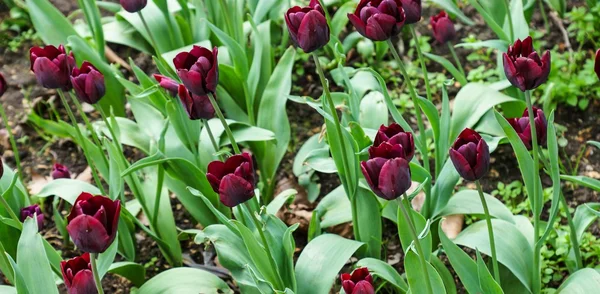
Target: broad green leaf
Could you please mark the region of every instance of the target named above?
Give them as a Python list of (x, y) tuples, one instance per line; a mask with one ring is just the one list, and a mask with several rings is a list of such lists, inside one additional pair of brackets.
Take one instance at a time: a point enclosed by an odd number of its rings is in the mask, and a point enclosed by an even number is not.
[(149, 54), (153, 52), (152, 46), (147, 42), (141, 34), (135, 30), (135, 29), (131, 24), (126, 21), (120, 20), (116, 18), (112, 21), (110, 21), (103, 24), (103, 29), (105, 34), (105, 38), (107, 43), (113, 43), (127, 46), (142, 52)]
[(408, 286), (398, 271), (389, 264), (385, 262), (378, 259), (372, 258), (363, 258), (357, 262), (356, 267), (367, 267), (370, 273), (375, 277), (380, 278), (393, 285), (396, 289), (402, 293), (406, 293), (408, 290)]
[(18, 266), (12, 257), (7, 253), (6, 252), (6, 256), (10, 263), (11, 267), (12, 270), (13, 268), (13, 274), (15, 278), (15, 284), (17, 291), (18, 294), (28, 294), (30, 293), (26, 282), (25, 279)]
[[(431, 232), (428, 231), (426, 236), (422, 237), (421, 233), (426, 229), (427, 221), (423, 216), (410, 207), (407, 210), (408, 213), (412, 214), (412, 220), (415, 226), (416, 231), (420, 238), (421, 247), (426, 255), (425, 258), (429, 260), (430, 254), (432, 251), (432, 241)], [(403, 213), (401, 211), (399, 206), (398, 208), (398, 222), (397, 220), (398, 228), (398, 232), (403, 250), (406, 253), (413, 242), (413, 238), (411, 232), (410, 226)]]
[(52, 181), (51, 181), (42, 188), (42, 190), (35, 196), (42, 197), (57, 196), (63, 199), (69, 203), (73, 204), (77, 198), (82, 192), (86, 192), (95, 195), (99, 195), (101, 194), (100, 190), (96, 187), (88, 183), (79, 180), (71, 179), (57, 179)]
[(364, 243), (368, 246), (362, 247), (366, 252), (359, 250), (359, 255), (362, 255), (379, 259), (381, 258), (382, 236), (382, 228), (381, 209), (376, 195), (369, 189), (358, 187), (354, 200), (356, 201), (357, 213), (356, 220), (358, 228), (358, 236), (355, 236), (356, 240)]
[(582, 205), (579, 205), (575, 211), (573, 218), (574, 225), (576, 229), (577, 235), (580, 242), (584, 233), (592, 223), (596, 221), (600, 216), (600, 203), (586, 203)]
[(581, 294), (596, 293), (600, 287), (600, 273), (596, 270), (589, 268), (585, 268), (580, 270), (579, 270), (572, 275), (568, 277), (558, 289), (555, 293), (558, 294)]
[(456, 294), (457, 292), (455, 280), (454, 275), (450, 272), (448, 268), (436, 255), (432, 253), (429, 260), (431, 265), (432, 265), (440, 276), (444, 284), (445, 289), (447, 294)]
[(144, 266), (134, 262), (130, 262), (124, 261), (126, 262), (118, 262), (111, 264), (108, 270), (109, 273), (116, 274), (126, 278), (133, 283), (136, 287), (140, 287), (145, 281), (146, 270)]
[(440, 241), (452, 267), (460, 279), (463, 285), (469, 293), (485, 293), (481, 290), (477, 270), (477, 265), (474, 260), (446, 236), (442, 229), (441, 223), (438, 227), (438, 233)]
[(16, 288), (11, 286), (0, 285), (0, 293), (7, 294), (16, 294), (18, 293)]
[[(477, 190), (461, 190), (452, 196), (444, 209), (440, 211), (439, 216), (444, 216), (456, 214), (477, 215), (484, 215), (483, 207)], [(484, 192), (484, 196), (489, 209), (490, 215), (497, 218), (513, 223), (514, 221), (511, 211), (498, 199)]]
[(353, 254), (357, 250), (363, 245), (363, 243), (331, 234), (325, 234), (319, 236), (311, 241), (303, 250), (298, 259), (295, 269), (298, 287), (297, 294), (325, 294), (329, 293), (336, 277), (344, 265)]
[(554, 124), (554, 112), (552, 112), (548, 120), (547, 127), (547, 143), (550, 163), (550, 166), (545, 168), (549, 169), (553, 184), (553, 192), (550, 211), (550, 215), (543, 234), (539, 241), (540, 246), (543, 244), (550, 233), (553, 229), (559, 209), (560, 203), (560, 197), (563, 197), (560, 181), (559, 155), (556, 131)]
[(67, 43), (67, 37), (77, 35), (77, 33), (71, 24), (63, 14), (48, 0), (32, 0), (26, 2), (30, 18), (37, 33), (44, 42), (44, 43), (56, 46)]
[(224, 281), (220, 279), (215, 275), (205, 270), (193, 268), (173, 268), (159, 274), (148, 281), (134, 293), (143, 294), (169, 294), (192, 293), (234, 293)]
[(243, 47), (227, 34), (211, 23), (211, 22), (205, 21), (208, 26), (221, 42), (226, 45), (229, 51), (232, 58), (235, 70), (239, 75), (243, 82), (244, 82), (247, 77), (249, 72), (248, 61)]
[(600, 191), (600, 181), (589, 177), (583, 176), (579, 176), (561, 175), (560, 178), (564, 180), (572, 182), (586, 187), (592, 189), (596, 191)]
[(25, 282), (28, 288), (31, 293), (58, 293), (54, 279), (54, 276), (43, 245), (42, 238), (38, 233), (37, 221), (32, 218), (27, 218), (24, 223), (23, 230), (19, 242), (17, 253), (17, 264)]
[(274, 198), (267, 206), (266, 208), (267, 214), (269, 214), (276, 215), (277, 213), (286, 203), (290, 203), (298, 193), (296, 190), (292, 189), (288, 189), (284, 191), (283, 191), (276, 196)]
[(98, 271), (100, 278), (102, 279), (113, 263), (114, 260), (117, 252), (118, 244), (118, 237), (109, 247), (105, 252), (99, 254), (97, 263)]
[(339, 186), (323, 197), (315, 209), (317, 211), (320, 218), (320, 224), (322, 228), (326, 228), (352, 221), (351, 210), (351, 204), (342, 186)]
[[(522, 40), (529, 36), (529, 24), (525, 17), (523, 5), (523, 1), (512, 0), (514, 1), (510, 1), (510, 8), (509, 12), (513, 23), (514, 31), (514, 39), (520, 39)], [(509, 30), (508, 21), (504, 24), (504, 30), (507, 35), (510, 34)]]
[(483, 293), (490, 294), (502, 294), (504, 293), (501, 288), (498, 284), (494, 279), (488, 268), (482, 258), (480, 252), (476, 249), (477, 261), (477, 268), (479, 279), (480, 284), (483, 291)]
[[(479, 3), (478, 0), (468, 0), (471, 5), (476, 9), (485, 21), (489, 28), (501, 39), (512, 43), (512, 41), (509, 36), (504, 31), (501, 25), (502, 24), (497, 23), (493, 16), (488, 13)], [(498, 5), (500, 4), (495, 4)]]
[(360, 103), (360, 116), (359, 118), (360, 126), (364, 128), (378, 129), (379, 126), (388, 124), (388, 116), (387, 107), (384, 100), (384, 96), (381, 92), (377, 91), (372, 91), (365, 95), (362, 99)]
[(460, 72), (452, 62), (441, 56), (425, 52), (423, 54), (428, 58), (443, 66), (446, 70), (448, 70), (457, 81), (463, 86), (467, 85), (467, 80), (465, 76)]
[(421, 263), (417, 254), (410, 249), (406, 254), (404, 262), (404, 266), (406, 273), (407, 279), (410, 289), (415, 289), (410, 293), (416, 293), (419, 291), (423, 291), (427, 288), (425, 283), (430, 283), (434, 294), (444, 294), (446, 293), (444, 284), (440, 276), (434, 267), (432, 266), (426, 261), (427, 272), (428, 276), (424, 274)]

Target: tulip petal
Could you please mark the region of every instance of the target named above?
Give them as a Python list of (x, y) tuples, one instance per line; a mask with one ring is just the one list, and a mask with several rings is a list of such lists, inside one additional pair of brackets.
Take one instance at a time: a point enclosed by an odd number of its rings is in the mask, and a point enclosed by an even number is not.
[(219, 189), (219, 193), (220, 201), (225, 205), (229, 207), (234, 207), (240, 204), (245, 202), (250, 199), (254, 196), (254, 190), (253, 185), (244, 179), (240, 177), (236, 176), (232, 174), (227, 174), (229, 175), (224, 176), (220, 183)]
[(389, 160), (383, 165), (379, 174), (379, 182), (378, 186), (384, 198), (388, 200), (392, 200), (401, 196), (410, 188), (411, 184), (410, 171), (408, 163), (404, 158), (395, 158)]
[(88, 215), (80, 215), (70, 221), (66, 228), (77, 247), (84, 252), (95, 253), (102, 253), (109, 247), (112, 241), (105, 228), (102, 223), (93, 217)]
[(384, 14), (375, 14), (368, 19), (366, 27), (366, 34), (369, 39), (376, 41), (384, 41), (392, 37), (392, 34), (396, 25), (396, 19), (392, 16)]
[(453, 149), (452, 148), (449, 152), (450, 157), (452, 162), (455, 167), (455, 168), (460, 176), (467, 180), (472, 181), (476, 180), (475, 174), (474, 173), (468, 161), (457, 151)]
[(91, 294), (98, 293), (93, 276), (92, 270), (86, 269), (87, 270), (82, 270), (76, 273), (73, 278), (70, 288), (68, 288), (70, 294)]
[(299, 47), (303, 49), (306, 53), (310, 53), (325, 46), (329, 41), (330, 36), (329, 29), (325, 16), (316, 10), (312, 10), (306, 14), (302, 21), (298, 30), (298, 35), (297, 39)]

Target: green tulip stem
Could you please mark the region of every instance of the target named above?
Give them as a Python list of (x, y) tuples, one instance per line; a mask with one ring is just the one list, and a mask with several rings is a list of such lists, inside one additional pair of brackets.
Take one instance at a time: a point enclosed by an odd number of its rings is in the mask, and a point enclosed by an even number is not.
[(420, 45), (418, 34), (417, 34), (413, 24), (409, 26), (412, 35), (415, 42), (415, 46), (420, 63), (423, 74), (426, 91), (427, 97), (429, 101), (432, 101), (432, 95), (429, 82), (428, 73), (425, 61), (425, 57), (424, 59)]
[(548, 34), (550, 31), (550, 27), (548, 19), (543, 2), (542, 0), (538, 0), (539, 7), (540, 11), (544, 24), (545, 28)]
[[(430, 173), (430, 168), (429, 157), (427, 147), (425, 128), (421, 114), (421, 109), (419, 105), (419, 98), (413, 85), (403, 62), (398, 53), (396, 48), (391, 39), (388, 39), (388, 45), (394, 57), (398, 64), (400, 70), (408, 87), (413, 104), (415, 108), (415, 114), (419, 131), (420, 145), (423, 150), (419, 150), (423, 161), (423, 166), (428, 173)], [(431, 206), (431, 180), (425, 187), (425, 202), (421, 212), (426, 216)]]
[[(13, 154), (15, 161), (20, 181), (23, 182), (22, 176), (23, 172), (18, 148), (13, 133), (3, 106), (0, 103), (0, 115), (1, 117), (8, 134), (10, 143), (12, 148)], [(25, 188), (26, 193), (30, 193)], [(1, 161), (0, 164), (2, 164)]]
[[(280, 272), (271, 253), (270, 246), (263, 230), (263, 227), (261, 222), (255, 214), (253, 213), (248, 201), (245, 201), (244, 205), (248, 213), (250, 218), (253, 222), (256, 229), (258, 231), (262, 241), (263, 245), (268, 257), (270, 265), (274, 273), (276, 273), (278, 286), (276, 290), (281, 290), (285, 288), (284, 285), (285, 285), (279, 273)], [(238, 207), (242, 210), (244, 208)]]
[(75, 117), (73, 113), (62, 89), (57, 89), (57, 91), (65, 109), (66, 109), (67, 113), (76, 132), (77, 138), (78, 139), (82, 149), (85, 157), (89, 165), (92, 172), (92, 175), (95, 181), (96, 185), (103, 195), (106, 195), (106, 193), (103, 186), (93, 161), (90, 156), (85, 142), (85, 138), (82, 133), (77, 122)]
[(161, 55), (159, 49), (155, 40), (143, 15), (140, 9), (137, 13), (141, 20), (146, 31), (148, 35), (152, 45), (155, 51), (155, 54), (160, 57)]
[(491, 251), (494, 275), (496, 281), (500, 286), (500, 276), (497, 258), (495, 242), (493, 229), (491, 217), (488, 207), (487, 202), (483, 193), (483, 190), (479, 180), (476, 180), (475, 182), (484, 212), (486, 220), (487, 228)]
[(213, 93), (208, 93), (208, 96), (211, 103), (215, 111), (223, 126), (233, 148), (235, 154), (241, 154), (239, 147), (236, 142), (232, 132), (224, 117), (223, 113), (221, 111)]
[(534, 294), (539, 294), (541, 291), (540, 255), (541, 245), (536, 244), (539, 238), (540, 220), (540, 211), (541, 203), (537, 203), (543, 199), (537, 195), (540, 194), (540, 190), (538, 186), (539, 170), (539, 149), (533, 108), (530, 91), (525, 91), (526, 102), (528, 110), (529, 120), (531, 132), (533, 155), (533, 169), (532, 173), (535, 175), (534, 179), (533, 194), (529, 196), (533, 207), (534, 237), (535, 244), (533, 258), (533, 284), (532, 286)]
[[(220, 149), (219, 146), (216, 141), (212, 131), (208, 122), (208, 120), (204, 120), (204, 126), (205, 126), (211, 142), (215, 151), (215, 152), (219, 152)], [(224, 161), (224, 159), (222, 155), (219, 155), (219, 159), (222, 161)]]
[[(408, 199), (408, 195), (406, 193), (400, 198), (398, 198), (398, 216), (403, 215), (404, 219), (409, 225), (409, 230), (415, 247), (417, 251), (422, 271), (424, 276), (427, 280), (426, 285), (426, 289), (428, 294), (434, 294), (433, 290), (430, 277), (428, 273), (428, 269), (427, 262), (425, 258), (425, 253), (422, 248), (416, 229), (414, 221), (412, 220), (411, 211), (407, 210), (411, 207), (410, 203)], [(406, 257), (408, 251), (411, 246), (407, 246), (407, 252), (404, 253)]]
[(466, 77), (466, 75), (463, 67), (461, 63), (451, 42), (447, 42), (448, 47), (458, 68), (462, 75)]
[(509, 26), (509, 30), (510, 34), (509, 36), (510, 38), (509, 43), (510, 43), (514, 42), (514, 38), (515, 38), (514, 34), (514, 30), (510, 7), (509, 6), (509, 0), (505, 0), (501, 1), (503, 2), (508, 20)]
[(98, 291), (98, 294), (104, 294), (103, 287), (102, 289), (101, 279), (98, 272), (97, 261), (98, 254), (96, 253), (90, 253), (90, 258), (94, 280), (96, 287)]

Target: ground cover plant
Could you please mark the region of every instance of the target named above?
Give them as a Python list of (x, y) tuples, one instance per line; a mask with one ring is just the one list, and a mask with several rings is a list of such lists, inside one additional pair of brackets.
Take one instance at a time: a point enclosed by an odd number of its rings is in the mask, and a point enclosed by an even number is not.
[(286, 0), (152, 0), (99, 1), (95, 0), (5, 0), (0, 7), (0, 100), (2, 165), (0, 171), (0, 293), (566, 293), (595, 293), (600, 286), (600, 236), (597, 220), (600, 215), (599, 117), (600, 57), (597, 41), (600, 5), (597, 1), (529, 0)]

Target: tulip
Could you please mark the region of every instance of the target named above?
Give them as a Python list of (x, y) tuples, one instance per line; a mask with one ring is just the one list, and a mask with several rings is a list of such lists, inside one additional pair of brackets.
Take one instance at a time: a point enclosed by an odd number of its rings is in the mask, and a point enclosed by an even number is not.
[(412, 24), (420, 21), (422, 14), (422, 1), (420, 0), (401, 0), (402, 4), (402, 7), (405, 13), (405, 24)]
[(540, 60), (538, 53), (534, 51), (531, 37), (527, 37), (522, 41), (518, 39), (513, 46), (509, 46), (508, 51), (503, 54), (503, 65), (506, 76), (513, 86), (517, 87), (522, 91), (531, 90), (536, 88), (547, 80), (550, 72), (551, 64), (550, 52), (546, 51)]
[(346, 294), (374, 294), (375, 292), (373, 285), (373, 280), (371, 275), (366, 267), (356, 269), (351, 275), (344, 272), (341, 276), (342, 286)]
[(69, 169), (65, 166), (58, 163), (55, 163), (52, 168), (52, 172), (51, 175), (53, 179), (59, 179), (63, 178), (70, 179), (71, 177)]
[(193, 120), (204, 119), (209, 119), (213, 118), (215, 114), (215, 110), (209, 99), (207, 95), (199, 96), (192, 93), (183, 85), (179, 85), (178, 90), (180, 99), (188, 114), (189, 118)]
[(119, 200), (112, 201), (111, 199), (100, 195), (95, 196), (89, 193), (83, 192), (79, 196), (73, 205), (67, 219), (68, 223), (67, 230), (73, 241), (78, 248), (85, 252), (92, 253), (102, 253), (110, 246), (116, 237), (119, 219), (121, 204)]
[(412, 133), (404, 131), (402, 127), (395, 123), (393, 123), (388, 127), (381, 125), (375, 138), (373, 146), (369, 150), (370, 159), (377, 157), (381, 157), (389, 159), (396, 157), (401, 157), (410, 162), (415, 154), (415, 147)]
[(439, 14), (430, 18), (430, 23), (432, 27), (434, 36), (436, 40), (440, 43), (444, 44), (455, 39), (456, 37), (456, 33), (454, 25), (450, 19), (445, 11), (441, 11)]
[(301, 48), (305, 53), (310, 53), (323, 47), (330, 41), (330, 29), (327, 22), (324, 11), (318, 0), (311, 0), (311, 1), (308, 7), (302, 7), (296, 6), (289, 9), (285, 14), (285, 19), (291, 39), (295, 45)]
[(406, 20), (405, 12), (403, 8), (401, 0), (361, 0), (353, 14), (348, 14), (349, 20), (361, 35), (373, 41), (385, 41), (399, 34)]
[[(594, 67), (596, 75), (597, 75), (600, 80), (600, 48), (597, 52), (596, 50), (595, 61), (595, 67)], [(1, 97), (1, 93), (0, 95)]]
[(168, 77), (161, 75), (157, 74), (153, 74), (154, 77), (161, 87), (167, 91), (170, 95), (174, 97), (177, 95), (179, 87), (179, 83), (176, 81)]
[(0, 97), (7, 91), (8, 87), (7, 82), (1, 72), (0, 74)]
[(490, 159), (489, 149), (487, 144), (476, 131), (466, 128), (461, 132), (449, 151), (450, 157), (459, 175), (465, 179), (471, 181), (475, 181), (481, 179), (489, 171)]
[(27, 217), (36, 217), (37, 224), (38, 226), (38, 230), (41, 230), (43, 226), (44, 222), (44, 216), (39, 206), (40, 205), (35, 204), (27, 207), (22, 208), (20, 212), (20, 218), (23, 223)]
[(74, 68), (71, 74), (71, 81), (76, 95), (79, 100), (90, 104), (96, 104), (105, 94), (106, 87), (103, 74), (98, 71), (93, 65), (86, 61), (85, 61), (80, 68)]
[(145, 8), (147, 4), (147, 0), (120, 0), (120, 3), (123, 8), (127, 11), (131, 13), (135, 13), (140, 11), (144, 8)]
[(212, 52), (206, 48), (197, 46), (193, 46), (193, 49), (189, 52), (182, 52), (176, 55), (176, 56), (173, 60), (178, 75), (187, 89), (196, 95), (201, 96), (205, 96), (211, 93), (215, 93), (218, 82), (218, 64), (217, 57), (218, 51), (217, 47), (214, 47)]
[[(528, 150), (532, 150), (532, 133), (530, 127), (529, 115), (526, 108), (523, 113), (522, 117), (518, 118), (508, 119), (508, 121), (515, 130)], [(536, 107), (532, 107), (534, 114), (534, 119), (536, 130), (538, 145), (542, 145), (546, 142), (547, 130), (547, 121), (545, 116), (543, 110), (539, 109)]]
[(229, 207), (234, 207), (251, 199), (254, 195), (255, 175), (252, 158), (249, 153), (244, 152), (241, 154), (235, 155), (229, 158), (224, 162), (218, 161), (211, 162), (208, 166), (206, 176), (214, 191), (219, 193), (220, 201), (225, 205)]
[(65, 261), (61, 261), (61, 271), (65, 285), (69, 294), (94, 294), (98, 293), (94, 280), (90, 260), (90, 253), (85, 253), (82, 255)]
[(389, 159), (378, 157), (361, 162), (361, 169), (364, 176), (373, 192), (378, 196), (387, 200), (393, 200), (403, 195), (411, 186), (411, 176), (408, 161), (401, 157), (398, 157)]
[(55, 89), (70, 90), (72, 86), (70, 79), (71, 70), (75, 67), (75, 61), (72, 52), (70, 54), (66, 54), (64, 47), (61, 45), (57, 48), (51, 45), (48, 45), (43, 48), (37, 47), (32, 47), (30, 50), (30, 55), (31, 69), (34, 73), (39, 84), (46, 88)]

